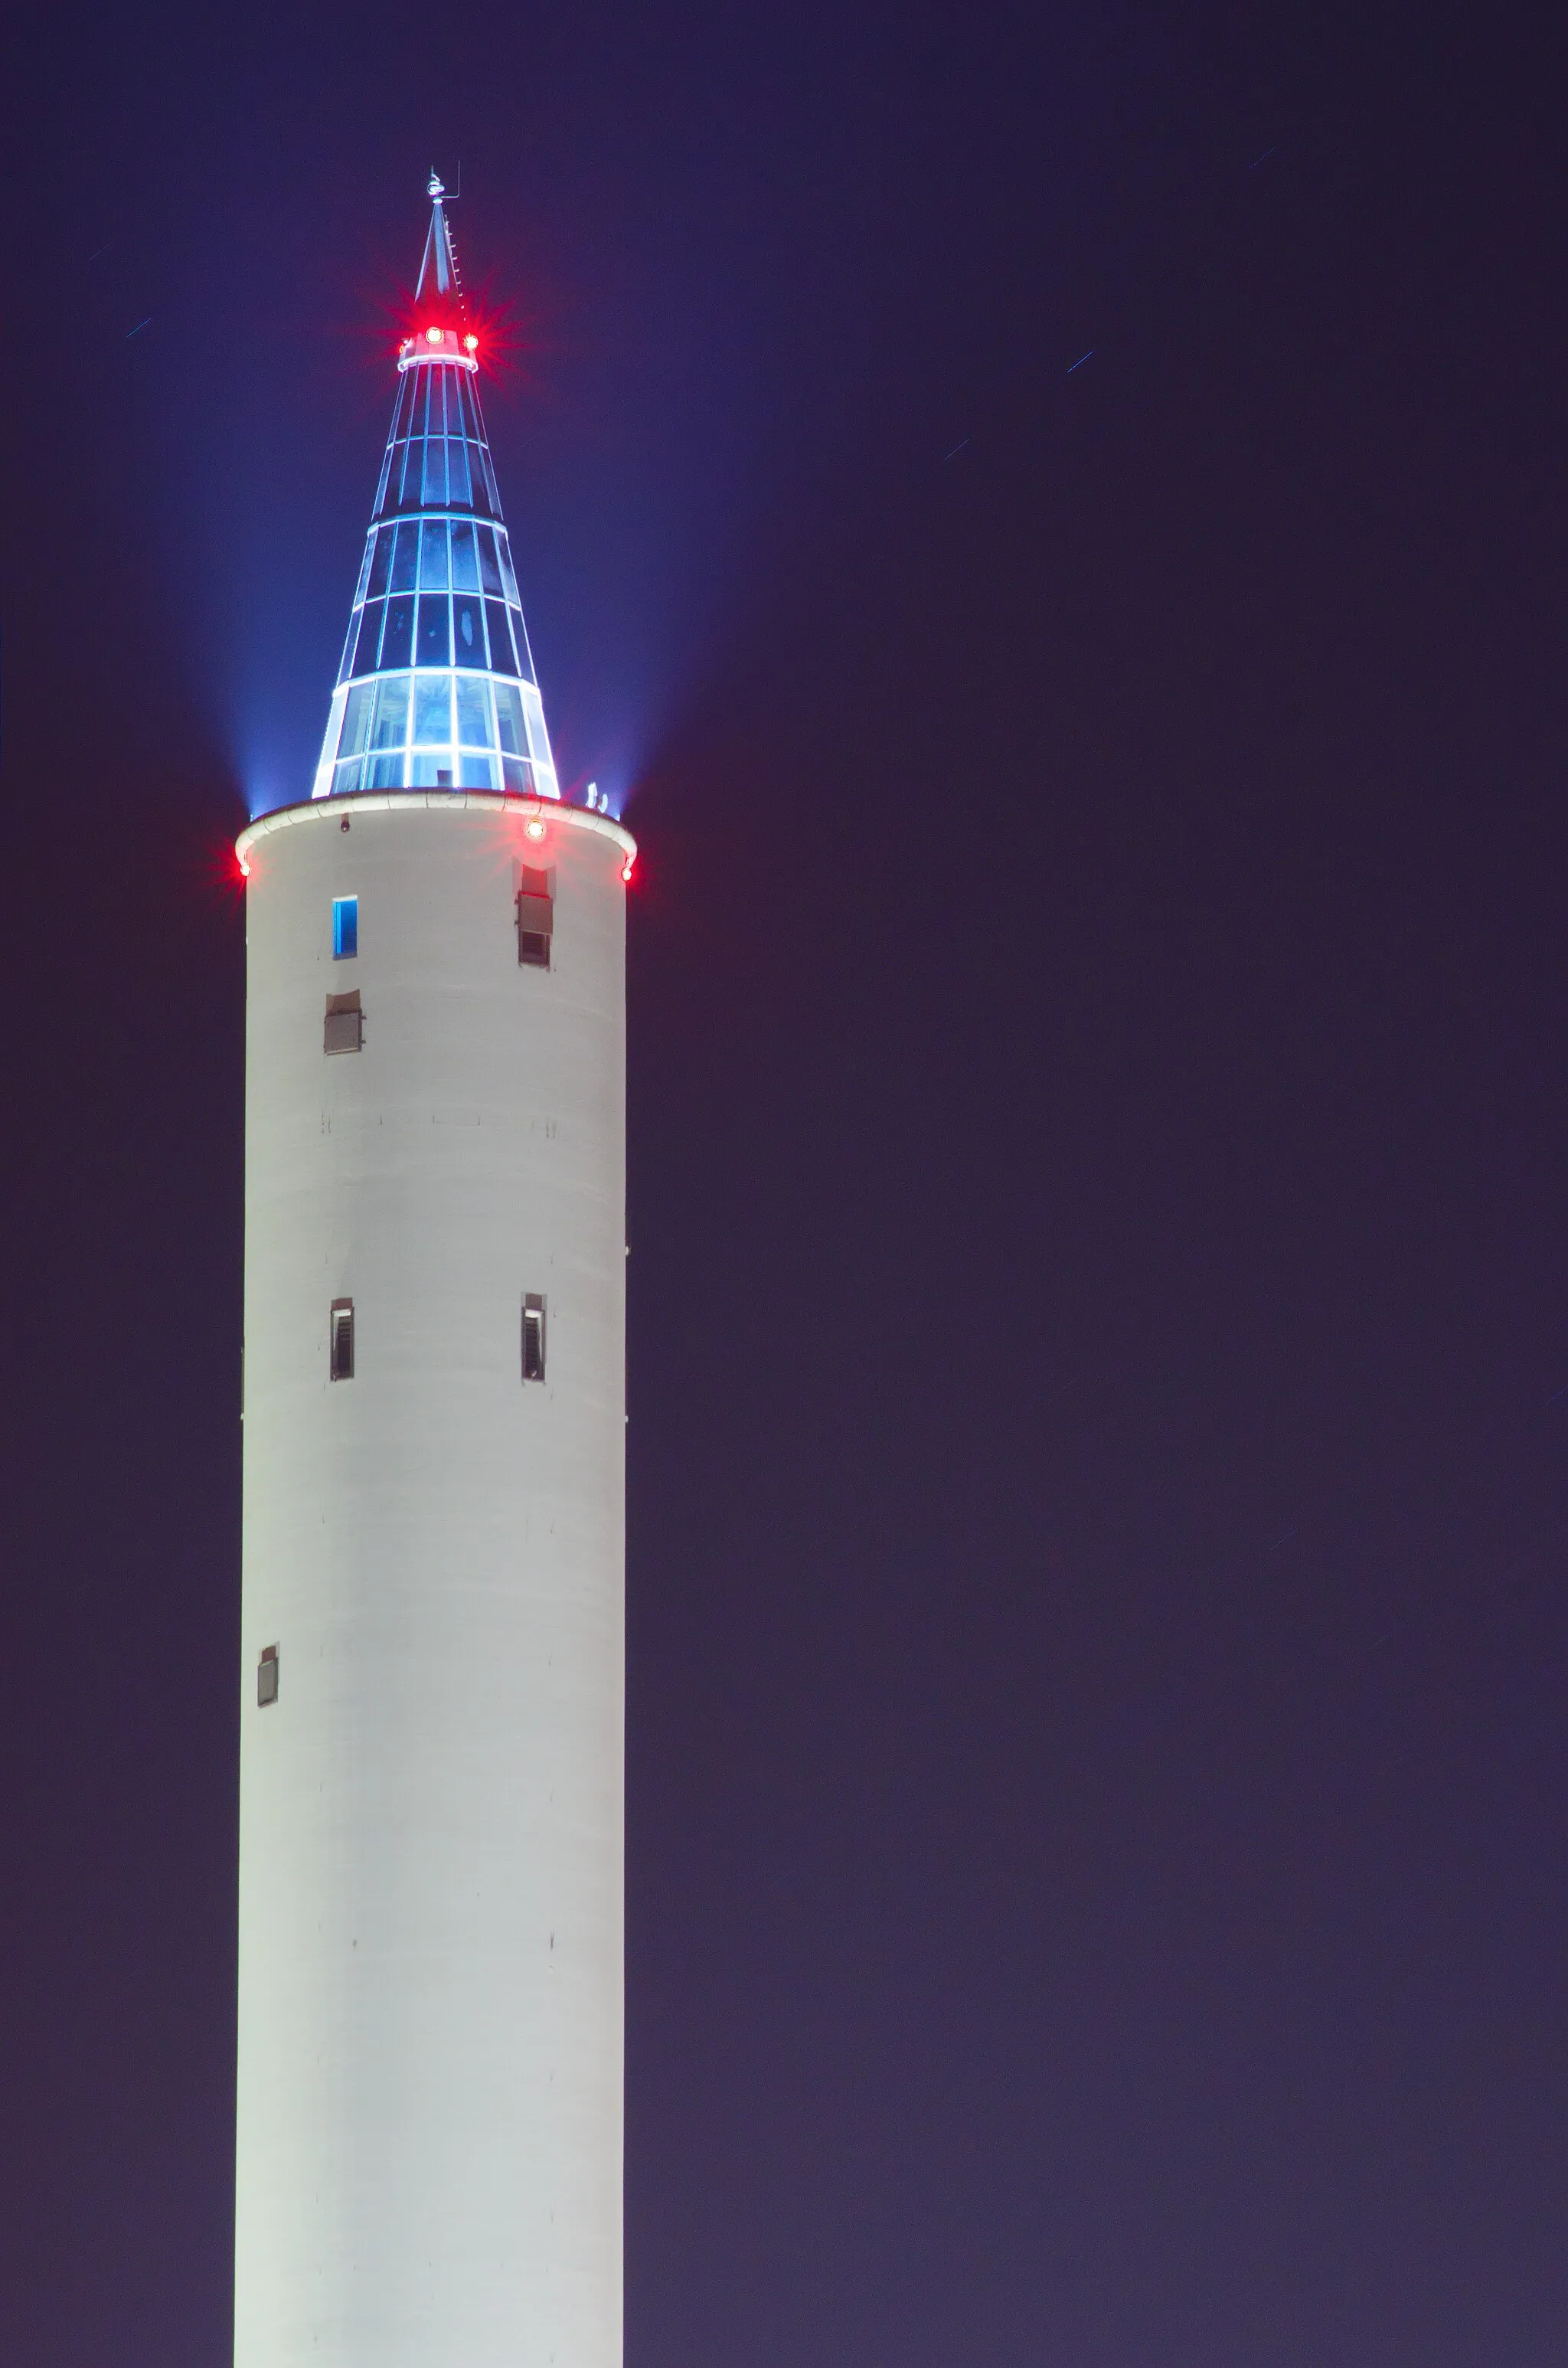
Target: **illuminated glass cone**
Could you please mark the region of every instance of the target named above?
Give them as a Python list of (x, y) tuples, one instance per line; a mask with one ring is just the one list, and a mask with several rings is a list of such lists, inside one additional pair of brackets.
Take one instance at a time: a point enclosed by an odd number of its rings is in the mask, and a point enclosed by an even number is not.
[(560, 797), (478, 395), (478, 339), (469, 325), (439, 178), (431, 175), (432, 214), (415, 298), (415, 328), (398, 351), (399, 392), (314, 788), (314, 797), (366, 789), (493, 789), (556, 799)]

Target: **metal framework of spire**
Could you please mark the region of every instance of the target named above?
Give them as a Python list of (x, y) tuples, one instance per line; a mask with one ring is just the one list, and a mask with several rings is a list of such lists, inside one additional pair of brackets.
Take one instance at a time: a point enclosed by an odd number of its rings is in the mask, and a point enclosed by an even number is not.
[(429, 298), (449, 301), (461, 307), (461, 290), (450, 230), (443, 209), (448, 194), (437, 174), (432, 171), (426, 191), (432, 200), (432, 217), (426, 241), (416, 289), (415, 303)]
[(398, 351), (399, 389), (314, 787), (317, 798), (363, 789), (491, 789), (556, 799), (560, 795), (478, 393), (478, 337), (468, 325), (442, 183), (433, 171), (427, 188), (432, 208), (415, 295), (415, 326)]

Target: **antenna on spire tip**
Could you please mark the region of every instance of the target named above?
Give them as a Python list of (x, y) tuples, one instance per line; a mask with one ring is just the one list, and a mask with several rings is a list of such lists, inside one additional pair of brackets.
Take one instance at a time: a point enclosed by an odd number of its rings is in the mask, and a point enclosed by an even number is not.
[(443, 184), (437, 173), (432, 168), (427, 185), (427, 194), (434, 199), (438, 199), (446, 194)]

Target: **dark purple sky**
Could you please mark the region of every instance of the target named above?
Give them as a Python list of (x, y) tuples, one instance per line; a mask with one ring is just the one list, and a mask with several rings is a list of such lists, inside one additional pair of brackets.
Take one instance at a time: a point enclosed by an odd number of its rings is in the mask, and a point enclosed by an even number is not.
[(1568, 2349), (1568, 969), (1566, 137), (1550, 11), (1425, 6), (934, 7), (80, 9), (34, 11), (0, 111), (10, 194), (0, 268), (6, 467), (0, 739), (4, 1356), (0, 1382), (0, 2359), (19, 2368), (222, 2368), (229, 2338), (244, 944), (222, 855), (247, 806), (301, 794), (321, 731), (390, 407), (387, 310), (416, 265), (427, 168), (463, 172), (460, 252), (516, 341), (485, 401), (562, 769), (612, 783), (644, 846), (632, 927), (628, 2368), (1557, 2368)]

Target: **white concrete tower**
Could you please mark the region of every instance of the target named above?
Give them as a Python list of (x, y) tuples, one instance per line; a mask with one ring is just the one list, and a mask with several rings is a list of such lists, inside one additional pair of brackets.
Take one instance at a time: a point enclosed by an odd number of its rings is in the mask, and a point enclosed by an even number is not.
[(245, 1330), (235, 2368), (619, 2368), (621, 2348), (624, 1130), (624, 894), (634, 847), (615, 820), (560, 798), (476, 393), (476, 340), (466, 320), (438, 184), (383, 472), (313, 798), (260, 818), (238, 841), (248, 880)]

